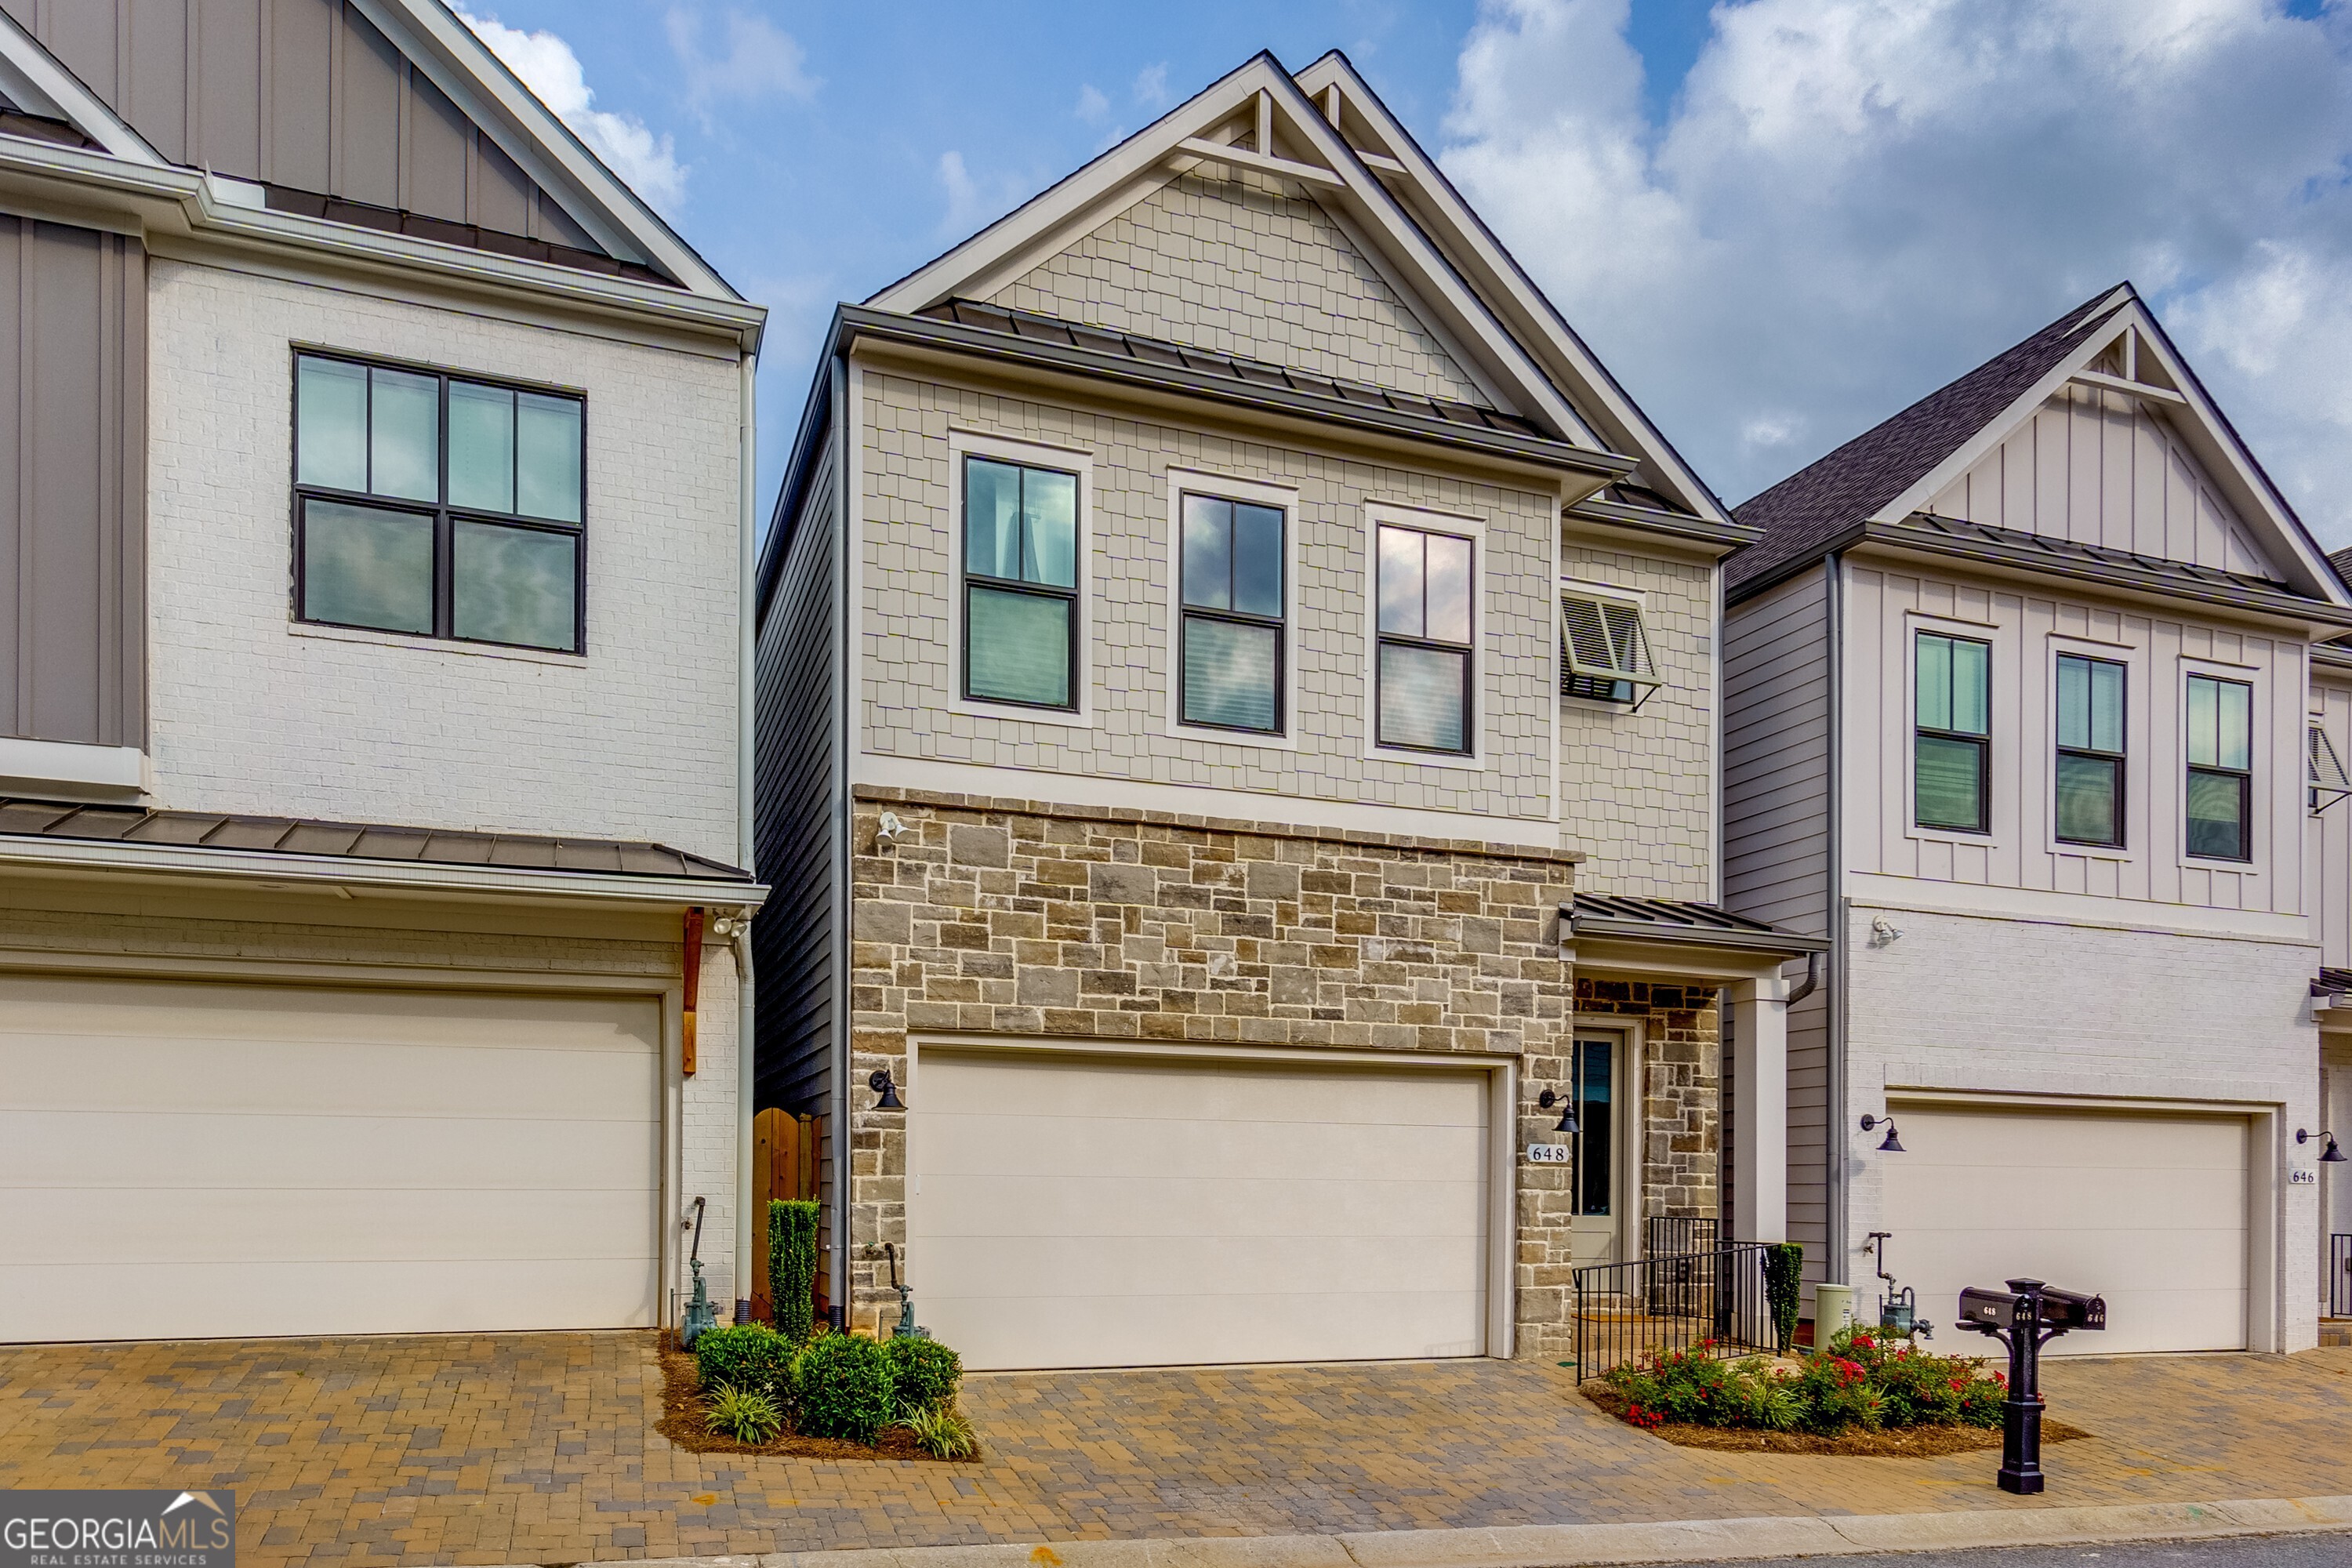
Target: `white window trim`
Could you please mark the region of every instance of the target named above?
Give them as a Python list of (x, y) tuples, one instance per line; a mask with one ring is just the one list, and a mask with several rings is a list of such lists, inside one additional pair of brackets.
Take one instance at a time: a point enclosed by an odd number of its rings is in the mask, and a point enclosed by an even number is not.
[[(1560, 691), (1567, 676), (1565, 624), (1557, 618), (1565, 615), (1558, 601), (1563, 592), (1631, 604), (1641, 615), (1645, 647), (1654, 664), (1656, 660), (1655, 647), (1651, 645), (1647, 595), (1643, 591), (1561, 574), (1557, 578), (1554, 597), (1555, 675), (1552, 688), (1565, 706), (1622, 718), (1632, 716), (1643, 699), (1640, 694), (1630, 703), (1575, 696)], [(1665, 689), (1668, 684), (1661, 672), (1650, 694)]]
[[(1487, 593), (1487, 537), (1485, 519), (1395, 504), (1366, 502), (1362, 526), (1363, 755), (1369, 760), (1472, 772), (1485, 771), (1488, 759), (1486, 679), (1492, 666), (1491, 614)], [(1378, 529), (1382, 523), (1470, 539), (1473, 543), (1471, 712), (1467, 715), (1473, 749), (1466, 755), (1426, 752), (1378, 744)]]
[[(1901, 671), (1903, 727), (1900, 734), (1902, 795), (1899, 806), (1906, 837), (1917, 841), (1996, 851), (2015, 839), (2018, 807), (2015, 789), (2003, 783), (2001, 675), (2003, 657), (2018, 658), (2012, 627), (2000, 623), (1964, 620), (1910, 610), (1903, 616)], [(1991, 751), (1988, 792), (1988, 831), (1983, 834), (1921, 826), (1917, 820), (1916, 773), (1917, 719), (1917, 647), (1922, 632), (1990, 644), (1993, 658), (1989, 675), (1989, 742)], [(2021, 745), (2022, 727), (2013, 715), (2005, 743)]]
[[(944, 705), (949, 710), (999, 721), (1090, 729), (1097, 724), (1089, 651), (1098, 618), (1093, 589), (1090, 520), (1094, 490), (1093, 453), (1086, 449), (1064, 447), (977, 430), (951, 427), (949, 432), (949, 492), (947, 581), (949, 607), (948, 683)], [(1071, 678), (1078, 703), (1075, 712), (971, 699), (964, 696), (964, 459), (970, 456), (1074, 472), (1078, 478), (1075, 552), (1079, 627)]]
[[(2273, 847), (2271, 796), (2278, 786), (2273, 728), (2270, 711), (2270, 672), (2262, 667), (2182, 654), (2178, 657), (2172, 687), (2176, 796), (2171, 832), (2177, 863), (2183, 872), (2198, 871), (2258, 878), (2269, 864)], [(2187, 780), (2189, 763), (2187, 691), (2192, 675), (2245, 684), (2251, 691), (2249, 752), (2252, 766), (2249, 787), (2249, 858), (2243, 861), (2191, 856), (2187, 848)], [(2297, 726), (2293, 781), (2298, 801), (2307, 789), (2305, 726)]]
[[(1293, 488), (1215, 472), (1171, 467), (1168, 473), (1167, 590), (1167, 674), (1164, 717), (1165, 733), (1183, 741), (1257, 750), (1298, 750), (1297, 672), (1300, 661), (1297, 617), (1298, 491)], [(1181, 500), (1186, 492), (1277, 508), (1284, 511), (1282, 730), (1262, 734), (1184, 723), (1181, 718), (1182, 681), (1181, 660)]]
[[(2150, 817), (2149, 762), (2158, 731), (2151, 711), (2156, 694), (2145, 647), (2059, 633), (2045, 634), (2043, 696), (2043, 821), (2047, 852), (2053, 856), (2126, 864), (2137, 863), (2158, 836)], [(2126, 667), (2124, 797), (2125, 844), (2119, 847), (2070, 843), (2056, 837), (2057, 671), (2060, 655), (2075, 655)]]

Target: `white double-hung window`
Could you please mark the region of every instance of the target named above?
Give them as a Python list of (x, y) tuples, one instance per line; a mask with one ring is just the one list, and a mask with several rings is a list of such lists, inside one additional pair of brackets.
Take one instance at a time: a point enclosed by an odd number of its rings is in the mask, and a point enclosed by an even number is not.
[(1077, 547), (1078, 477), (1073, 472), (968, 455), (963, 459), (964, 537), (962, 589), (963, 696), (969, 700), (1045, 709), (1076, 710), (1080, 626)]
[(1376, 689), (1376, 745), (1441, 753), (1467, 754), (1473, 751), (1475, 657), (1474, 626), (1475, 542), (1469, 536), (1384, 521), (1375, 525), (1377, 591), (1374, 679)]

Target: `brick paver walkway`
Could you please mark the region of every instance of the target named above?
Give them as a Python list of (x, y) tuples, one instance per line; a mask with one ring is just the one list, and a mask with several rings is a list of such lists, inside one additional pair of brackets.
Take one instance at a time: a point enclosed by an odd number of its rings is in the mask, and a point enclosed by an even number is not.
[[(205, 1486), (238, 1493), (243, 1560), (253, 1564), (569, 1563), (609, 1558), (1088, 1537), (1242, 1534), (2036, 1506), (1993, 1490), (1990, 1454), (1917, 1461), (1733, 1455), (1676, 1448), (1601, 1416), (1552, 1366), (1494, 1362), (989, 1376), (969, 1380), (964, 1403), (990, 1446), (984, 1466), (832, 1462), (683, 1453), (649, 1431), (661, 1393), (650, 1333), (0, 1348), (0, 1487)], [(2352, 1494), (2352, 1350), (2325, 1350), (2288, 1359), (2223, 1355), (2057, 1363), (2046, 1375), (2054, 1411), (2100, 1436), (2049, 1449), (2047, 1505)]]

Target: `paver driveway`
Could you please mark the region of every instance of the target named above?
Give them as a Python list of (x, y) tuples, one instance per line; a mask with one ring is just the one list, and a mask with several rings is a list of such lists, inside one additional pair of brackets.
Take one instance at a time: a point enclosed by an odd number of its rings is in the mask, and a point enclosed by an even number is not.
[(2046, 1373), (2054, 1410), (2100, 1436), (2049, 1449), (2050, 1489), (2042, 1500), (2012, 1500), (1992, 1489), (1990, 1455), (1907, 1461), (1732, 1455), (1679, 1449), (1601, 1416), (1552, 1366), (1492, 1362), (983, 1376), (968, 1381), (964, 1403), (990, 1445), (986, 1464), (849, 1463), (683, 1453), (650, 1431), (661, 1389), (649, 1332), (0, 1348), (0, 1486), (161, 1485), (233, 1488), (241, 1502), (240, 1551), (248, 1563), (563, 1563), (620, 1557), (1111, 1536), (1248, 1534), (2114, 1502), (2352, 1494), (2352, 1349), (2282, 1359), (2229, 1355), (2060, 1363)]

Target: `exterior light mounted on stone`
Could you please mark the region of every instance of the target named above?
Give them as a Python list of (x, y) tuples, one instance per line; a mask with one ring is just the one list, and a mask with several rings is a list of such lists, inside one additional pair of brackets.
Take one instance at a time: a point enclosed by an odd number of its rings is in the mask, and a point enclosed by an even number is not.
[(1560, 1107), (1560, 1119), (1554, 1130), (1557, 1133), (1573, 1136), (1580, 1131), (1573, 1108), (1573, 1103), (1565, 1096), (1548, 1089), (1539, 1093), (1538, 1102), (1539, 1107), (1548, 1110), (1557, 1102)]
[(879, 1097), (873, 1109), (877, 1110), (904, 1110), (905, 1104), (898, 1095), (891, 1072), (886, 1068), (871, 1072), (868, 1080), (869, 1088), (876, 1091)]

